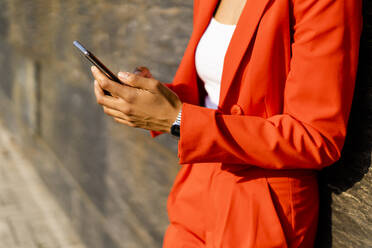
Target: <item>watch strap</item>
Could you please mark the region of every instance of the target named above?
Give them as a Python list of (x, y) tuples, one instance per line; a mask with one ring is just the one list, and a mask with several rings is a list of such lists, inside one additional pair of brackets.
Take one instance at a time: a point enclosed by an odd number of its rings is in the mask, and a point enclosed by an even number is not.
[(175, 136), (178, 137), (180, 137), (180, 129), (182, 113), (182, 107), (178, 114), (176, 119), (172, 125), (171, 128), (170, 133)]

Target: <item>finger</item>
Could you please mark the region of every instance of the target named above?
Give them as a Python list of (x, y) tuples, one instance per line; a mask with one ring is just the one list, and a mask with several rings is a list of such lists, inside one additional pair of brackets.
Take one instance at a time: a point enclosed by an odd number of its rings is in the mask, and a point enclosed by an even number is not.
[(121, 85), (109, 79), (99, 70), (94, 66), (91, 67), (91, 68), (93, 75), (98, 82), (102, 89), (109, 91), (113, 95), (118, 96), (122, 96), (120, 95), (121, 89)]
[(131, 127), (135, 127), (137, 126), (133, 123), (123, 119), (119, 118), (114, 118), (115, 121), (119, 123), (124, 124)]
[(137, 75), (144, 76), (144, 74), (141, 69), (140, 67), (136, 67), (134, 71), (132, 72)]
[(118, 98), (110, 96), (105, 95), (103, 91), (100, 87), (97, 81), (95, 81), (95, 92), (97, 100), (98, 103), (104, 107), (110, 108), (121, 112), (123, 117), (125, 116), (126, 119), (129, 119), (129, 116), (132, 116), (132, 109), (128, 102), (121, 100), (123, 98)]
[(95, 81), (94, 91), (95, 93), (96, 99), (98, 104), (114, 109), (119, 110), (120, 112), (120, 107), (118, 98), (115, 98), (111, 96), (105, 95), (101, 87), (99, 86), (98, 81)]
[(103, 109), (104, 113), (105, 113), (110, 116), (117, 118), (123, 119), (127, 121), (130, 121), (130, 118), (122, 112), (115, 109), (110, 108), (105, 106), (103, 106)]
[(113, 81), (108, 79), (104, 74), (97, 69), (94, 69), (92, 66), (92, 70), (93, 74), (98, 82), (99, 87), (103, 90), (104, 89), (110, 92), (114, 98), (118, 98), (119, 97), (123, 99), (128, 102), (132, 102), (134, 98), (138, 95), (137, 89), (131, 86), (127, 85), (121, 85), (116, 82)]
[(135, 72), (134, 70), (134, 74), (147, 78), (152, 78), (152, 75), (150, 71), (147, 67), (141, 66), (140, 67), (136, 67)]
[(104, 91), (103, 90), (99, 85), (97, 80), (94, 80), (94, 87), (97, 88), (97, 93), (98, 91), (99, 95), (104, 95)]
[[(97, 85), (98, 89), (102, 94), (106, 95), (104, 91), (99, 84), (97, 80), (95, 80), (95, 84)], [(110, 93), (112, 97), (117, 98), (119, 97), (113, 93)]]
[(105, 95), (103, 90), (99, 85), (97, 80), (94, 80), (94, 91), (97, 101), (98, 99), (99, 98)]
[(147, 78), (140, 76), (137, 75), (133, 73), (125, 72), (119, 72), (118, 76), (121, 81), (133, 87), (148, 90), (150, 91), (155, 90), (159, 82), (156, 80), (152, 78)]

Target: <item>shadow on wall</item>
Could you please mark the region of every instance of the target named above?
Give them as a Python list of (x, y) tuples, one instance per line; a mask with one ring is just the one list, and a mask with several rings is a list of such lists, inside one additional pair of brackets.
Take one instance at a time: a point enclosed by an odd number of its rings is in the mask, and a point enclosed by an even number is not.
[[(372, 140), (370, 127), (372, 126), (371, 111), (372, 106), (370, 102), (371, 92), (371, 86), (372, 59), (370, 55), (372, 50), (372, 43), (371, 39), (372, 33), (371, 21), (372, 11), (372, 2), (366, 0), (363, 4), (363, 31), (361, 39), (360, 53), (358, 73), (353, 102), (348, 127), (348, 131), (345, 143), (340, 160), (331, 166), (324, 169), (320, 174), (319, 180), (320, 190), (320, 211), (319, 218), (318, 233), (315, 247), (333, 247), (335, 238), (333, 237), (334, 231), (332, 228), (333, 223), (332, 218), (332, 211), (333, 207), (332, 194), (338, 196), (342, 193), (353, 187), (356, 183), (361, 181), (368, 172), (371, 164), (371, 154)], [(349, 223), (343, 223), (347, 231)], [(358, 206), (345, 206), (348, 208), (353, 208)], [(355, 233), (360, 230), (354, 230)]]

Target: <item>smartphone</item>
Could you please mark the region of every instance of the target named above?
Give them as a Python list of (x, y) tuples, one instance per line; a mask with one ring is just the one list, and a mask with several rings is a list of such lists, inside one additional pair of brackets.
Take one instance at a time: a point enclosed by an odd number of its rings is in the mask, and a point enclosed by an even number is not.
[[(87, 59), (103, 73), (111, 80), (116, 82), (120, 84), (124, 84), (117, 78), (117, 76), (108, 69), (95, 55), (85, 48), (82, 44), (77, 41), (74, 41), (73, 44)], [(108, 91), (104, 90), (104, 93), (107, 95), (111, 95)]]

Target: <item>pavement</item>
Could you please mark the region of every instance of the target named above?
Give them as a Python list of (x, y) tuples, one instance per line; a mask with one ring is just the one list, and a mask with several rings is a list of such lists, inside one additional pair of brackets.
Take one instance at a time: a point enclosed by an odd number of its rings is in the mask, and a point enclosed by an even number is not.
[(14, 139), (10, 133), (0, 125), (0, 248), (85, 248), (85, 247), (74, 230), (69, 220), (66, 216), (44, 184), (29, 161), (22, 154)]

